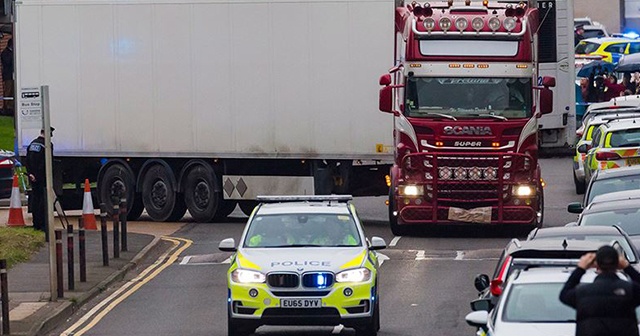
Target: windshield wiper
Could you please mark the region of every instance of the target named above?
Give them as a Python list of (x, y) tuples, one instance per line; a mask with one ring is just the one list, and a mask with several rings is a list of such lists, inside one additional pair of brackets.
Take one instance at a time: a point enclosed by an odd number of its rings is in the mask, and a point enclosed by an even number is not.
[(427, 117), (437, 117), (444, 118), (456, 121), (458, 119), (453, 116), (446, 114), (440, 113), (428, 112), (424, 113), (419, 111), (411, 111), (422, 116)]
[(472, 116), (481, 117), (485, 117), (498, 119), (503, 121), (507, 121), (509, 119), (503, 116), (491, 114), (469, 114)]
[(279, 248), (296, 247), (324, 247), (323, 245), (311, 244), (288, 244), (286, 245), (282, 245), (268, 246), (268, 248)]

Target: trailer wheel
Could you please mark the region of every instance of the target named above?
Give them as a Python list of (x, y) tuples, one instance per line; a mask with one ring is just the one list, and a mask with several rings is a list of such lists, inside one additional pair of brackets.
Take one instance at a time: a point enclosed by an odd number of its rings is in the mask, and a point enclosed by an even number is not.
[(131, 221), (135, 221), (139, 219), (144, 210), (144, 206), (141, 194), (139, 193), (134, 193), (133, 203), (128, 210), (128, 214), (127, 219)]
[(128, 217), (138, 210), (136, 207), (144, 208), (140, 199), (135, 199), (135, 187), (134, 178), (129, 169), (122, 164), (117, 163), (108, 166), (98, 182), (98, 190), (99, 202), (104, 204), (107, 212), (111, 212), (114, 204), (113, 197), (121, 198), (126, 197), (128, 202), (129, 212)]
[(185, 179), (184, 192), (185, 203), (192, 217), (198, 222), (211, 222), (218, 211), (220, 211), (220, 203), (219, 198), (215, 191), (215, 177), (212, 172), (205, 167), (198, 164), (189, 170)]
[(239, 201), (238, 203), (242, 212), (247, 216), (250, 216), (252, 213), (254, 209), (258, 204), (258, 202), (256, 201)]
[(164, 166), (157, 164), (150, 167), (146, 172), (143, 178), (142, 187), (142, 197), (145, 208), (150, 217), (155, 221), (167, 221), (173, 218), (174, 212), (176, 205), (176, 200), (178, 196), (171, 181), (171, 176), (172, 172), (167, 170)]

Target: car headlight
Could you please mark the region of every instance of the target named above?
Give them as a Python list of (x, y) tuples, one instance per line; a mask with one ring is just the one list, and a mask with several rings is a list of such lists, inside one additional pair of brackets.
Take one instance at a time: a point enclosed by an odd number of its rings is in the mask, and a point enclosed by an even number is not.
[(536, 191), (534, 187), (527, 185), (516, 185), (513, 190), (513, 194), (518, 197), (530, 197), (535, 195)]
[(231, 274), (231, 278), (233, 282), (240, 283), (263, 283), (266, 281), (266, 277), (263, 273), (255, 271), (242, 269), (235, 269)]
[(403, 196), (422, 196), (424, 193), (424, 188), (423, 186), (413, 185), (408, 185), (404, 186), (400, 186), (399, 189), (399, 194)]
[(336, 276), (336, 282), (365, 282), (371, 280), (371, 271), (366, 268), (359, 268), (357, 269), (348, 270), (338, 273)]

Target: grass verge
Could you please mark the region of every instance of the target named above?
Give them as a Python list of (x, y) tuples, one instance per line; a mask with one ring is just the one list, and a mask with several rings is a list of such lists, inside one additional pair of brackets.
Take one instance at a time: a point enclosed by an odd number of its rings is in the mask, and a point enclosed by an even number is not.
[(18, 263), (28, 261), (34, 253), (40, 249), (45, 244), (43, 233), (32, 228), (28, 227), (0, 227), (0, 259), (6, 259), (7, 261), (8, 269)]
[(0, 116), (0, 148), (5, 150), (14, 151), (15, 134), (14, 123), (14, 118), (9, 116)]

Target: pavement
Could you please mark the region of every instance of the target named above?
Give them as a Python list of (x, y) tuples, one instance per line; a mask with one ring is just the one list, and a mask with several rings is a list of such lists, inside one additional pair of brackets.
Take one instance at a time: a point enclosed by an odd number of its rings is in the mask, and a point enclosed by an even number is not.
[[(119, 258), (113, 259), (113, 237), (110, 221), (108, 226), (109, 266), (103, 266), (100, 224), (98, 216), (98, 230), (87, 230), (85, 235), (86, 249), (86, 282), (80, 282), (78, 236), (78, 222), (81, 212), (67, 212), (68, 219), (74, 226), (74, 262), (75, 266), (74, 277), (74, 290), (68, 290), (67, 253), (67, 232), (63, 232), (63, 251), (64, 297), (51, 299), (51, 292), (49, 256), (49, 248), (47, 243), (29, 261), (16, 265), (7, 272), (9, 299), (10, 335), (42, 335), (60, 325), (83, 305), (104, 291), (110, 286), (125, 277), (126, 273), (137, 266), (153, 251), (154, 247), (160, 247), (161, 237), (170, 235), (182, 227), (185, 223), (166, 223), (128, 222), (128, 251), (120, 253)], [(0, 201), (0, 226), (6, 225), (9, 213), (9, 208)], [(26, 207), (22, 207), (27, 227), (32, 225), (31, 215), (27, 214)], [(61, 221), (56, 217), (56, 229), (63, 229)]]

